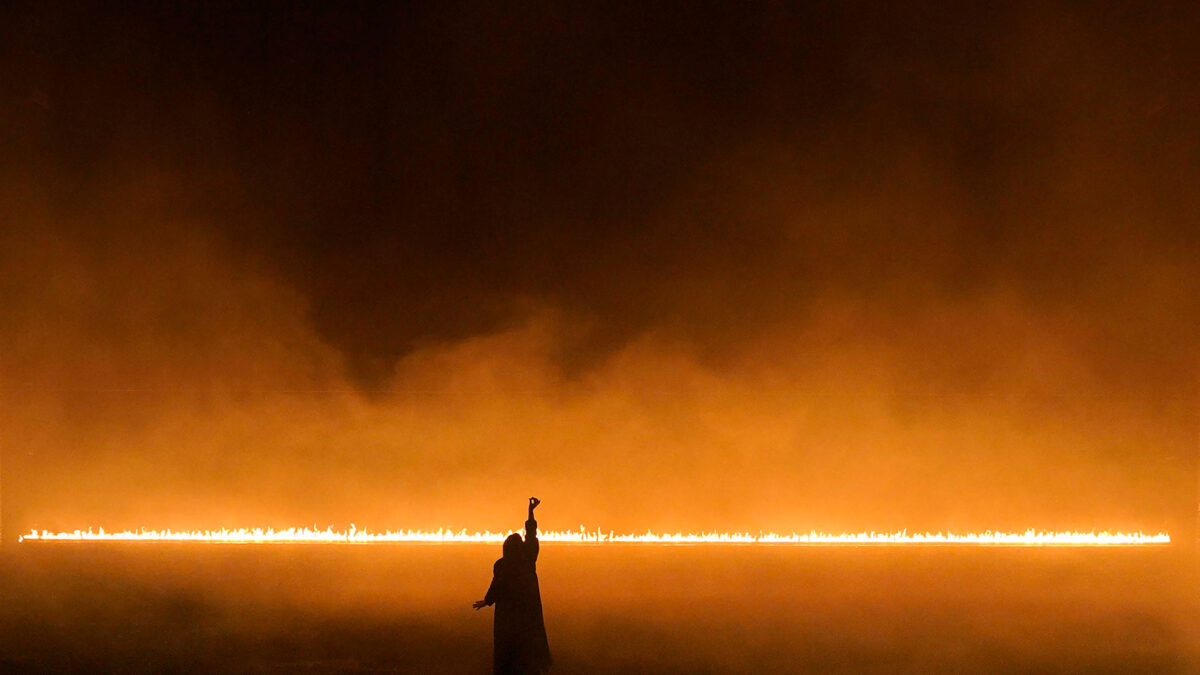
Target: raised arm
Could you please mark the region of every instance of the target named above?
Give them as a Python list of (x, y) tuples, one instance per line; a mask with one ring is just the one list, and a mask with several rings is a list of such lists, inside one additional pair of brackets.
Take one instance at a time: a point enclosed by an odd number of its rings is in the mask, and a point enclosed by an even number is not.
[(532, 561), (536, 561), (540, 549), (540, 545), (537, 536), (537, 525), (534, 514), (535, 508), (540, 504), (540, 500), (535, 497), (529, 497), (528, 518), (525, 524), (525, 544), (526, 556)]

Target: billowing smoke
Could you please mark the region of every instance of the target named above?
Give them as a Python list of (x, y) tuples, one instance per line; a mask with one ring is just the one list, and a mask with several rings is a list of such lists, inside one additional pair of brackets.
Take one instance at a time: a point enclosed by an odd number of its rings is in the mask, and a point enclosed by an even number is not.
[(1196, 377), (1198, 159), (1195, 9), (946, 9), (936, 17), (856, 8), (720, 10), (577, 7), (480, 7), (213, 13), (203, 6), (107, 15), (61, 8), (19, 17), (5, 58), (18, 76), (6, 87), (0, 184), (0, 372), (7, 527), (199, 527), (355, 523), (371, 527), (510, 527), (511, 503), (535, 492), (574, 524), (632, 529), (1082, 528), (1179, 529), (1194, 488)]

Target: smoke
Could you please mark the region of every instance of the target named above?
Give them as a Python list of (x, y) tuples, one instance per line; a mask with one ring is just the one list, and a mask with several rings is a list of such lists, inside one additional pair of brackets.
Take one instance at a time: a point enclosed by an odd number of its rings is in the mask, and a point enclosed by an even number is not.
[(1196, 196), (1197, 160), (1194, 9), (1161, 7), (1135, 15), (1014, 8), (875, 16), (859, 9), (664, 13), (538, 7), (497, 16), (491, 9), (350, 12), (226, 15), (192, 7), (109, 15), (67, 10), (17, 15), (4, 117), (14, 152), (4, 161), (0, 263), (5, 500), (20, 527), (195, 527), (348, 523), (369, 527), (508, 526), (511, 501), (537, 492), (563, 517), (613, 529), (1174, 528), (1190, 499), (1195, 426)]
[[(556, 673), (896, 672), (1192, 672), (1196, 656), (1194, 599), (1181, 591), (1194, 577), (1159, 551), (1089, 550), (706, 549), (702, 547), (546, 547), (538, 564)], [(378, 670), (439, 673), (479, 672), (490, 663), (491, 610), (472, 611), (469, 604), (486, 590), (488, 566), (500, 547), (228, 547), (184, 548), (58, 547), (51, 545), (4, 557), (0, 591), (7, 601), (0, 608), (0, 663), (15, 671), (85, 672), (100, 667), (125, 672), (200, 671), (245, 672)]]

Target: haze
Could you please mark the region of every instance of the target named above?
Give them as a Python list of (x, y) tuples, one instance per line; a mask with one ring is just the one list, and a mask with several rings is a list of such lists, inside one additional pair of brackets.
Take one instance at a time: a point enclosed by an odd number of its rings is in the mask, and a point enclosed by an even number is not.
[(1194, 515), (1200, 174), (1197, 7), (1189, 3), (1094, 5), (829, 6), (491, 5), (210, 7), (204, 4), (106, 10), (55, 4), (4, 10), (0, 180), (0, 377), (5, 539), (33, 528), (294, 526), (509, 528), (529, 493), (553, 504), (554, 526), (625, 530), (1100, 529), (1188, 532)]

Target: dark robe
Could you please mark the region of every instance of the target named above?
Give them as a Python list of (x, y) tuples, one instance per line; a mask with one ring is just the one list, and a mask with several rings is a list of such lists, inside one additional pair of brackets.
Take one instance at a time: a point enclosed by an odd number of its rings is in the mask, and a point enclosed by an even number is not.
[(495, 604), (494, 623), (494, 675), (521, 675), (541, 673), (549, 669), (551, 662), (536, 571), (539, 543), (536, 534), (536, 521), (531, 519), (525, 522), (526, 534), (518, 555), (501, 558), (495, 562), (493, 580), (484, 600), (489, 605)]

